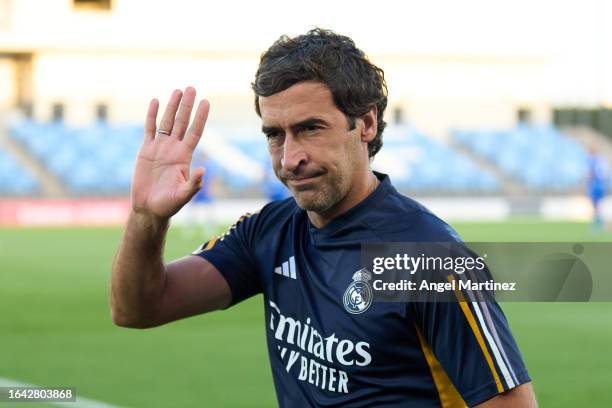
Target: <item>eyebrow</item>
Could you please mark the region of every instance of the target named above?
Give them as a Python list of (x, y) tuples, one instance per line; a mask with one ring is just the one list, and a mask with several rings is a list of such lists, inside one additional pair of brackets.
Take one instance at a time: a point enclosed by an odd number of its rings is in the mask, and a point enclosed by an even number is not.
[[(314, 118), (308, 118), (306, 119), (291, 125), (290, 127), (292, 131), (296, 131), (308, 127), (318, 125), (327, 125), (326, 121), (320, 118), (312, 117)], [(268, 134), (282, 130), (282, 128), (275, 126), (269, 126), (263, 125), (261, 129), (264, 134)]]

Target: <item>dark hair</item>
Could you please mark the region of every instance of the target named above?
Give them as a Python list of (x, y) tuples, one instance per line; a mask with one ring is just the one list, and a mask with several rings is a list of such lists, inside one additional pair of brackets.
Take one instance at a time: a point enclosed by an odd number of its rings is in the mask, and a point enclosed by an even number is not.
[(352, 39), (321, 28), (316, 28), (304, 34), (293, 38), (283, 35), (261, 56), (260, 62), (252, 87), (255, 93), (255, 110), (260, 117), (259, 97), (272, 95), (282, 91), (301, 81), (318, 81), (330, 88), (336, 107), (346, 115), (351, 130), (355, 125), (355, 119), (365, 114), (375, 105), (377, 109), (377, 135), (368, 145), (369, 158), (373, 157), (382, 148), (382, 134), (386, 125), (383, 116), (387, 103), (387, 89), (383, 70), (371, 63), (362, 51), (356, 47)]

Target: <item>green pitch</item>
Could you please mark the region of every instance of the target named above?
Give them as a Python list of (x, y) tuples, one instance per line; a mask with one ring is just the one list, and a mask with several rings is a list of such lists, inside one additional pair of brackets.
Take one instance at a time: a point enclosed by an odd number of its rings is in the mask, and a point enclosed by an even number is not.
[[(77, 395), (115, 405), (141, 407), (182, 407), (193, 406), (270, 407), (276, 404), (266, 351), (261, 297), (254, 298), (228, 311), (188, 319), (159, 328), (141, 331), (117, 328), (111, 323), (108, 306), (108, 286), (111, 261), (120, 237), (120, 229), (0, 229), (0, 377), (31, 384), (76, 387)], [(503, 306), (528, 365), (541, 407), (608, 407), (612, 400), (609, 387), (612, 382), (612, 303), (552, 303), (546, 304), (508, 303)], [(527, 220), (504, 223), (452, 223), (466, 241), (612, 241), (612, 233), (591, 234), (587, 225), (575, 223), (547, 223)], [(205, 239), (195, 237), (196, 231), (173, 228), (168, 239), (167, 259), (173, 259), (188, 253)], [(10, 404), (0, 402), (0, 408)]]

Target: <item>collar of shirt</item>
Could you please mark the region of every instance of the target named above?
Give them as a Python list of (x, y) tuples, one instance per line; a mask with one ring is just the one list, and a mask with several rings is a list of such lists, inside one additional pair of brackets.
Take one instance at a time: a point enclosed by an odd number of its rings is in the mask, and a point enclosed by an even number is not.
[(333, 238), (337, 239), (347, 233), (351, 233), (360, 228), (366, 228), (366, 225), (362, 223), (363, 218), (369, 213), (375, 210), (377, 202), (384, 198), (388, 193), (394, 190), (388, 175), (382, 173), (374, 172), (380, 183), (372, 193), (354, 207), (330, 221), (327, 225), (320, 229), (316, 228), (309, 220), (305, 211), (300, 209), (300, 216), (305, 217), (311, 238), (316, 243), (321, 243)]

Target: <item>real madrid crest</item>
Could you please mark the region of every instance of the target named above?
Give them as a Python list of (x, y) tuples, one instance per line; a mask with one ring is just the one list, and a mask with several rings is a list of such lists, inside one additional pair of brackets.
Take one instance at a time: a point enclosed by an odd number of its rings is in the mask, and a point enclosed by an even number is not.
[(352, 314), (359, 314), (365, 312), (371, 305), (373, 297), (372, 289), (369, 283), (371, 279), (371, 273), (366, 269), (364, 268), (354, 273), (352, 278), (353, 282), (348, 286), (343, 296), (343, 301), (345, 309)]

